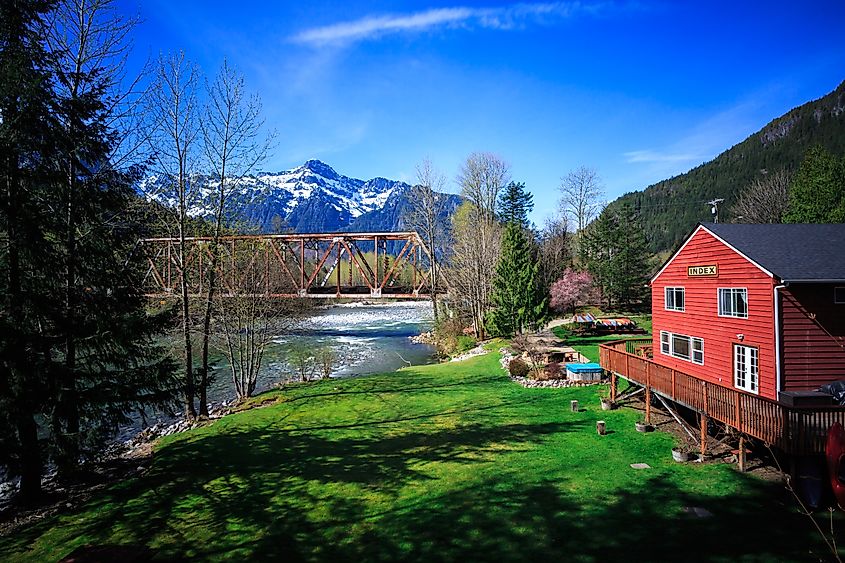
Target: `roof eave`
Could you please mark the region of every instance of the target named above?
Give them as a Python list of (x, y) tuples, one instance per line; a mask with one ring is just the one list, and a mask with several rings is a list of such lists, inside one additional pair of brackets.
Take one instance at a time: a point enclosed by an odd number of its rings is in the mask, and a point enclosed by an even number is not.
[(845, 279), (840, 278), (836, 279), (785, 279), (781, 282), (786, 285), (793, 284), (836, 284), (838, 283), (845, 284)]

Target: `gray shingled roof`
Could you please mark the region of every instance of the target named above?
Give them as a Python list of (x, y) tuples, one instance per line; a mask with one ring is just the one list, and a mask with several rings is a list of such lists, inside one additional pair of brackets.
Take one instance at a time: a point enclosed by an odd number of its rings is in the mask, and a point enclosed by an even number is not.
[(703, 224), (704, 227), (785, 282), (814, 281), (845, 281), (845, 224)]

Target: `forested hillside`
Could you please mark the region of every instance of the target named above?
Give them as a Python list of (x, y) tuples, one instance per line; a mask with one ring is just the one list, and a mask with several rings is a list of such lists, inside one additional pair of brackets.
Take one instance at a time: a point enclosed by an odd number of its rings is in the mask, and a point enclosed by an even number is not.
[(817, 100), (809, 102), (772, 121), (761, 130), (724, 152), (714, 159), (683, 174), (657, 183), (640, 192), (628, 193), (611, 203), (609, 208), (631, 203), (641, 217), (651, 251), (658, 252), (674, 249), (698, 221), (711, 221), (711, 207), (705, 203), (715, 198), (724, 198), (725, 202), (720, 207), (720, 221), (732, 221), (731, 208), (740, 192), (753, 180), (763, 174), (782, 169), (793, 171), (797, 169), (809, 147), (819, 144), (838, 157), (845, 154), (845, 81), (831, 93)]

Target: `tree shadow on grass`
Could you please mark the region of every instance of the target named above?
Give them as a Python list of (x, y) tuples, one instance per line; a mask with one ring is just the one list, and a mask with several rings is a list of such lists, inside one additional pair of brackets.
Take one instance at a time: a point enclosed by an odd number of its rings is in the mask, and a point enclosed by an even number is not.
[[(145, 476), (118, 485), (83, 508), (84, 518), (73, 515), (48, 521), (18, 532), (0, 551), (24, 549), (53, 526), (66, 527), (67, 539), (61, 543), (66, 552), (79, 543), (94, 545), (129, 543), (158, 549), (161, 557), (178, 559), (216, 552), (238, 551), (238, 543), (253, 537), (275, 536), (274, 544), (298, 546), (303, 537), (322, 537), (301, 513), (319, 505), (335, 520), (353, 521), (369, 509), (365, 500), (355, 499), (370, 490), (387, 499), (408, 482), (422, 483), (433, 477), (417, 468), (432, 464), (489, 464), (491, 454), (528, 448), (552, 434), (580, 430), (582, 423), (575, 421), (563, 423), (492, 425), (475, 424), (431, 431), (385, 433), (383, 428), (368, 432), (285, 431), (265, 426), (215, 434), (192, 440), (179, 440), (165, 447)], [(353, 495), (347, 498), (337, 491), (351, 484)], [(246, 532), (231, 532), (232, 527)]]
[[(490, 465), (517, 457), (502, 455), (531, 449), (561, 433), (594, 432), (588, 420), (507, 424), (503, 418), (475, 416), (475, 423), (438, 426), (441, 411), (413, 413), (355, 424), (284, 428), (275, 423), (234, 427), (228, 431), (177, 440), (164, 447), (145, 476), (117, 485), (75, 514), (44, 521), (0, 542), (0, 553), (22, 553), (42, 535), (54, 533), (56, 549), (49, 554), (54, 560), (82, 545), (135, 545), (151, 551), (158, 560), (206, 559), (312, 561), (523, 561), (527, 560), (606, 561), (816, 561), (826, 556), (807, 519), (779, 504), (778, 488), (747, 476), (737, 474), (743, 493), (728, 498), (715, 492), (690, 494), (660, 472), (632, 487), (611, 487), (593, 498), (578, 492), (585, 479), (607, 479), (602, 464), (579, 466), (591, 475), (567, 475), (555, 480), (525, 468)], [(683, 512), (682, 507), (703, 507), (714, 515), (703, 519)], [(497, 404), (456, 409), (462, 413), (489, 413)]]

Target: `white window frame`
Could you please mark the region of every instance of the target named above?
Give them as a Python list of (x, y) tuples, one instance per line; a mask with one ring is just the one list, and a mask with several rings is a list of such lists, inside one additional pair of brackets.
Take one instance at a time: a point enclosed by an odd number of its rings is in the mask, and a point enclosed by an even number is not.
[[(679, 286), (668, 286), (664, 288), (664, 310), (672, 311), (685, 312), (685, 287)], [(679, 290), (682, 296), (683, 303), (680, 308), (675, 305), (677, 293)], [(671, 308), (669, 305), (669, 298), (668, 298), (670, 290), (673, 292), (673, 305)]]
[[(836, 286), (838, 287), (834, 287), (834, 304), (845, 304), (845, 286)], [(838, 291), (842, 293), (842, 297), (841, 299), (837, 299), (837, 293)]]
[(748, 392), (754, 394), (759, 394), (759, 351), (758, 347), (737, 344), (733, 344), (732, 353), (733, 377), (734, 387)]
[[(744, 287), (721, 287), (717, 289), (717, 309), (719, 317), (734, 318), (747, 319), (749, 306), (748, 295), (748, 290)], [(727, 295), (730, 296), (731, 304), (733, 307), (733, 295), (737, 292), (744, 292), (745, 298), (746, 310), (744, 315), (736, 314), (733, 312), (724, 312), (722, 296), (723, 292), (728, 292)]]
[[(660, 349), (661, 354), (693, 363), (697, 365), (704, 365), (704, 342), (703, 338), (680, 334), (667, 331), (660, 331), (661, 344)], [(688, 343), (689, 356), (682, 355), (675, 351), (674, 343), (676, 339), (686, 339)]]

